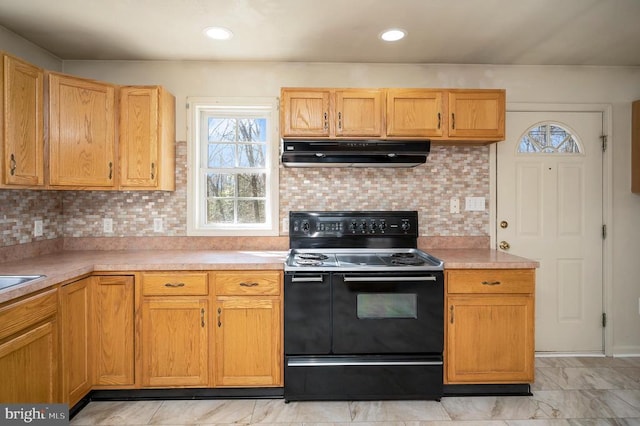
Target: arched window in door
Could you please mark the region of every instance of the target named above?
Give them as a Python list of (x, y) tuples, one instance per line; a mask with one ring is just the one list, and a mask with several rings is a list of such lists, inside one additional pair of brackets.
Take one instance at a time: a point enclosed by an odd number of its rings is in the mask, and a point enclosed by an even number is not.
[(576, 135), (565, 126), (555, 122), (540, 122), (530, 127), (521, 137), (518, 146), (518, 153), (546, 153), (569, 154), (583, 154), (583, 149)]

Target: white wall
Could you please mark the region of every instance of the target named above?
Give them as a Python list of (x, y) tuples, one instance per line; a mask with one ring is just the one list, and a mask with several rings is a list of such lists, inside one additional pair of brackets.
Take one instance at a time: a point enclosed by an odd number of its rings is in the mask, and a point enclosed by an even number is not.
[[(640, 298), (640, 196), (630, 193), (630, 155), (631, 101), (640, 99), (640, 67), (603, 67), (456, 65), (291, 63), (148, 62), (98, 61), (64, 61), (61, 68), (64, 72), (121, 84), (162, 84), (177, 97), (177, 140), (186, 141), (186, 96), (278, 96), (280, 87), (288, 86), (369, 87), (434, 87), (506, 88), (508, 102), (541, 103), (580, 103), (611, 104), (613, 127), (610, 131), (610, 145), (614, 165), (612, 179), (613, 216), (608, 226), (613, 248), (612, 272), (613, 278), (609, 317), (613, 328), (613, 353), (640, 353), (640, 316), (638, 303)], [(0, 27), (0, 48), (49, 69), (60, 70), (60, 60)]]
[(62, 61), (58, 58), (47, 51), (41, 48), (1, 26), (0, 27), (0, 49), (19, 57), (33, 64), (43, 68), (55, 71), (61, 71), (62, 67)]

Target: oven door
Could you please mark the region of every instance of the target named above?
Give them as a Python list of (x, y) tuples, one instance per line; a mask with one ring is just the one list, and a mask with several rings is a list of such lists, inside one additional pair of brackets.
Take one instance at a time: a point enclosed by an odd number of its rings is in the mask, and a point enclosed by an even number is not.
[(386, 354), (443, 353), (444, 317), (443, 309), (444, 287), (443, 272), (388, 273), (348, 273), (332, 274), (333, 328), (333, 354)]

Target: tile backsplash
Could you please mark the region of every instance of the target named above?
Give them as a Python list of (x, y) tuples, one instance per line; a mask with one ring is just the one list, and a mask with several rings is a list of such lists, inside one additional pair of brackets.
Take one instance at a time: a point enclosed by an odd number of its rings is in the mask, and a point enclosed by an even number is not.
[[(432, 146), (431, 152), (425, 165), (407, 169), (365, 168), (361, 169), (303, 168), (280, 168), (280, 234), (287, 234), (282, 225), (290, 210), (419, 210), (420, 236), (487, 236), (489, 232), (489, 211), (464, 211), (464, 199), (469, 196), (484, 197), (489, 202), (489, 148), (485, 146)], [(1, 247), (61, 237), (125, 237), (186, 236), (186, 141), (176, 144), (176, 192), (150, 191), (50, 191), (0, 190), (0, 217)], [(33, 223), (35, 219), (43, 219), (44, 236), (33, 238)], [(449, 214), (449, 201), (455, 196), (460, 200), (461, 213)], [(111, 218), (113, 222), (113, 233), (103, 234), (102, 218)], [(163, 233), (153, 232), (153, 218), (163, 218)]]

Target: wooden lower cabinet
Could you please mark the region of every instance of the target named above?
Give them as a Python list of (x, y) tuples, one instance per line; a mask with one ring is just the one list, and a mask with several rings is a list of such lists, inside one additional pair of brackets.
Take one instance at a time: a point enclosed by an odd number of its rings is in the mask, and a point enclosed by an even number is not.
[(57, 288), (8, 304), (0, 309), (0, 371), (2, 372), (0, 380), (0, 403), (22, 403), (26, 402), (41, 403), (59, 402), (59, 390), (60, 386), (58, 365), (59, 357), (58, 347)]
[(282, 386), (281, 319), (281, 301), (270, 298), (250, 297), (231, 297), (225, 299), (219, 298), (216, 303), (217, 324), (216, 335), (216, 352), (215, 385), (224, 387), (269, 386)]
[(282, 273), (278, 271), (221, 271), (211, 273), (211, 280), (215, 282), (216, 304), (215, 375), (214, 386), (219, 387), (274, 387), (283, 385), (282, 302)]
[(456, 384), (533, 383), (534, 376), (534, 270), (454, 270), (446, 272), (447, 281), (446, 310), (445, 383)]
[(117, 388), (130, 387), (135, 384), (134, 369), (135, 354), (134, 337), (134, 316), (135, 312), (134, 297), (134, 276), (93, 276), (93, 292), (92, 327), (94, 386), (98, 388)]
[(141, 335), (142, 355), (142, 386), (149, 387), (204, 387), (208, 385), (209, 340), (208, 309), (208, 300), (204, 298), (144, 298), (142, 305), (142, 331)]
[(60, 298), (61, 350), (62, 394), (63, 402), (73, 406), (91, 390), (92, 383), (91, 342), (91, 278), (87, 278), (62, 286), (60, 290)]

